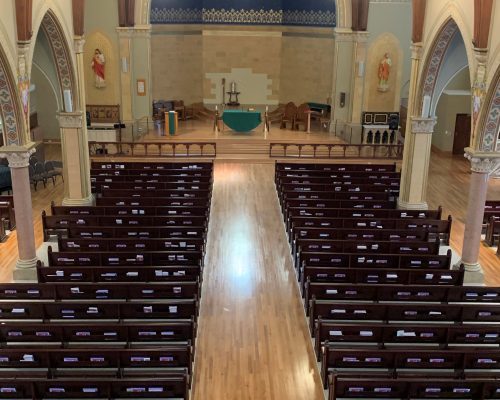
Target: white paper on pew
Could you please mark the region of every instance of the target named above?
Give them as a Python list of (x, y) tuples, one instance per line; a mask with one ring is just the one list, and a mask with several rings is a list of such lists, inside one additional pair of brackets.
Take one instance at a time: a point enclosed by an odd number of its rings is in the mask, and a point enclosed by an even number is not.
[(411, 332), (403, 330), (398, 330), (396, 334), (397, 337), (416, 337), (416, 333), (415, 332)]
[(178, 311), (178, 307), (176, 306), (169, 306), (168, 309), (169, 309), (169, 313), (177, 313)]
[(155, 271), (155, 276), (158, 277), (165, 277), (169, 276), (169, 272), (168, 271), (156, 270)]
[(88, 307), (87, 312), (87, 314), (95, 314), (99, 312), (98, 307)]
[(23, 358), (19, 361), (28, 362), (33, 362), (34, 360), (34, 356), (31, 354), (25, 354), (21, 357)]
[(17, 393), (17, 391), (15, 387), (1, 387), (0, 389), (0, 393)]
[(359, 310), (354, 310), (354, 312), (352, 313), (357, 314), (367, 314), (367, 311), (362, 309), (357, 309)]
[(11, 312), (13, 314), (18, 314), (25, 313), (25, 309), (23, 308), (13, 308)]
[(329, 331), (329, 335), (332, 336), (343, 336), (343, 335), (342, 331), (338, 330), (331, 330), (333, 331)]
[(498, 334), (494, 333), (487, 333), (486, 335), (485, 333), (485, 338), (491, 339), (494, 338), (498, 338), (499, 336)]
[(182, 291), (182, 287), (173, 287), (173, 293), (176, 294), (180, 294)]
[(148, 392), (157, 393), (162, 392), (164, 391), (163, 387), (148, 387)]
[(83, 389), (82, 387), (82, 392), (85, 393), (97, 393), (98, 391), (98, 389), (96, 388), (91, 387), (91, 388), (84, 387)]
[(366, 331), (360, 331), (359, 334), (360, 336), (365, 337), (371, 337), (373, 336), (373, 332), (372, 331), (368, 331), (364, 330)]
[(346, 312), (346, 310), (344, 309), (332, 309), (331, 312), (331, 314), (345, 314)]
[(80, 294), (83, 292), (81, 292), (79, 287), (72, 287), (70, 290), (72, 294)]
[(326, 294), (338, 294), (338, 291), (334, 289), (327, 289), (326, 292)]

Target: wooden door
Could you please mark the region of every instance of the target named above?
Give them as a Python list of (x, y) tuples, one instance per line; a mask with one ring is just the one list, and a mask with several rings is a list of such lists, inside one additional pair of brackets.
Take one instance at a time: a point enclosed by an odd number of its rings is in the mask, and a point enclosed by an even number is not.
[(453, 150), (453, 154), (464, 154), (464, 148), (469, 146), (470, 142), (471, 128), (471, 118), (470, 114), (457, 114), (456, 119), (454, 135)]

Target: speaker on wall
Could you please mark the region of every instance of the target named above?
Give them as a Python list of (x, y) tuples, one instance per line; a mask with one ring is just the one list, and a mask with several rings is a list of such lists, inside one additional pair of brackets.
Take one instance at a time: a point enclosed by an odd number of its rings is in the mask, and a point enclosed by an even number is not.
[(345, 92), (341, 92), (340, 95), (340, 99), (339, 104), (340, 102), (340, 106), (342, 109), (345, 105), (346, 99), (346, 94)]

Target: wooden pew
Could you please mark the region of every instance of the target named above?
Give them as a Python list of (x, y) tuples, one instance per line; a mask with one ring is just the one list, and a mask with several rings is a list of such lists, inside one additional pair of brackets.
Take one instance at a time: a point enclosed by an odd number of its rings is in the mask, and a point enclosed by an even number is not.
[(429, 219), (417, 219), (387, 218), (353, 217), (324, 218), (320, 217), (314, 217), (298, 216), (292, 218), (287, 227), (287, 231), (290, 241), (303, 229), (309, 229), (313, 228), (324, 229), (365, 229), (368, 233), (372, 230), (393, 229), (410, 231), (424, 229), (432, 235), (437, 235), (448, 245), (451, 232), (452, 219), (450, 215), (447, 220)]
[(117, 377), (123, 376), (124, 372), (128, 376), (140, 376), (155, 369), (155, 375), (160, 375), (164, 372), (191, 372), (192, 356), (192, 350), (190, 344), (179, 345), (173, 344), (165, 344), (160, 347), (151, 347), (127, 349), (105, 348), (96, 349), (88, 348), (56, 348), (46, 349), (42, 348), (18, 349), (14, 348), (0, 349), (0, 364), (2, 368), (1, 375), (15, 376), (19, 371), (23, 376), (30, 375), (28, 371), (33, 370), (44, 373), (47, 377), (53, 374), (61, 376), (70, 376), (74, 377), (81, 376), (83, 368), (86, 375)]
[(201, 238), (205, 239), (206, 233), (206, 227), (202, 226), (198, 227), (192, 227), (174, 226), (164, 227), (152, 226), (132, 227), (120, 226), (112, 227), (90, 226), (70, 226), (67, 230), (67, 234), (68, 238), (143, 238), (162, 238), (166, 239), (171, 238)]
[(85, 320), (101, 322), (105, 320), (113, 321), (124, 320), (139, 320), (190, 319), (198, 314), (198, 301), (191, 299), (154, 300), (134, 302), (122, 301), (101, 301), (97, 300), (66, 302), (43, 301), (29, 302), (0, 302), (0, 308), (1, 312), (0, 321), (5, 322), (13, 321), (40, 322), (45, 320), (54, 321), (64, 321)]
[(37, 263), (37, 274), (39, 282), (138, 282), (160, 282), (193, 281), (199, 278), (201, 283), (202, 266), (192, 266), (185, 265), (181, 266), (176, 265), (168, 266), (67, 266), (47, 267)]
[(494, 246), (496, 241), (500, 238), (500, 216), (496, 218), (492, 216), (489, 220), (486, 229), (485, 242), (490, 246)]
[(326, 267), (313, 267), (305, 265), (301, 269), (298, 277), (300, 291), (304, 293), (307, 281), (318, 282), (366, 284), (415, 285), (463, 285), (464, 269), (454, 270), (450, 270), (446, 268), (436, 268), (430, 269), (425, 267), (421, 268), (372, 268), (374, 267), (360, 268)]
[(132, 265), (147, 265), (151, 266), (158, 265), (187, 265), (198, 266), (202, 265), (204, 256), (203, 252), (199, 251), (163, 251), (119, 252), (107, 251), (109, 252), (71, 252), (65, 251), (53, 252), (51, 245), (48, 248), (48, 266), (92, 266), (101, 265), (105, 266)]
[(54, 234), (58, 236), (67, 235), (70, 227), (94, 226), (105, 227), (129, 227), (133, 229), (143, 229), (139, 227), (157, 227), (180, 226), (197, 228), (201, 227), (206, 231), (209, 219), (205, 216), (184, 216), (174, 215), (156, 216), (134, 215), (99, 216), (89, 215), (63, 215), (47, 216), (43, 210), (42, 215), (42, 222), (44, 241), (48, 240), (49, 236)]
[(185, 343), (189, 342), (193, 343), (196, 336), (196, 324), (193, 317), (190, 321), (173, 321), (151, 322), (147, 321), (110, 323), (102, 322), (82, 322), (74, 321), (70, 323), (55, 323), (51, 322), (39, 323), (15, 323), (7, 322), (0, 325), (0, 342), (4, 348), (47, 346), (66, 348), (88, 346), (122, 347), (127, 346), (149, 346), (158, 343), (162, 345), (171, 342)]
[(462, 305), (456, 304), (381, 304), (365, 302), (357, 302), (353, 303), (311, 299), (309, 308), (309, 326), (312, 334), (314, 331), (315, 321), (320, 317), (325, 320), (338, 321), (393, 322), (403, 322), (415, 324), (426, 322), (445, 323), (451, 324), (456, 323), (500, 323), (500, 305), (482, 304), (466, 304)]
[(92, 183), (91, 188), (93, 193), (101, 193), (106, 190), (133, 190), (145, 193), (152, 191), (172, 192), (197, 191), (197, 190), (210, 191), (212, 186), (212, 183), (175, 183), (171, 182), (153, 183), (118, 182), (106, 182), (104, 183)]
[(155, 171), (156, 170), (163, 170), (167, 171), (174, 170), (213, 170), (213, 162), (193, 162), (189, 161), (185, 162), (180, 161), (170, 162), (137, 162), (133, 161), (127, 162), (108, 162), (92, 161), (91, 165), (91, 169), (107, 169), (130, 170), (134, 169)]
[(320, 351), (322, 346), (333, 346), (337, 348), (341, 346), (349, 348), (359, 347), (382, 348), (399, 348), (404, 345), (416, 348), (425, 346), (429, 348), (455, 348), (491, 348), (498, 349), (500, 342), (500, 325), (461, 325), (457, 326), (429, 324), (417, 324), (413, 325), (392, 323), (388, 324), (382, 323), (353, 323), (338, 321), (327, 322), (318, 317), (315, 324), (314, 335), (315, 354), (320, 361)]
[(465, 399), (483, 400), (496, 398), (500, 390), (500, 382), (492, 380), (470, 379), (443, 379), (423, 377), (411, 378), (407, 377), (401, 378), (385, 377), (369, 375), (359, 376), (342, 376), (331, 374), (328, 381), (329, 391), (328, 400), (353, 399), (374, 399), (383, 397), (385, 399)]
[(128, 215), (161, 216), (173, 215), (196, 216), (204, 216), (208, 217), (209, 210), (206, 205), (202, 206), (145, 206), (143, 207), (133, 206), (57, 206), (51, 204), (51, 213), (53, 216), (60, 215), (88, 215), (105, 216)]
[(309, 252), (302, 252), (299, 267), (305, 266), (351, 268), (403, 268), (415, 269), (418, 268), (441, 269), (449, 269), (451, 266), (451, 250), (448, 250), (446, 255), (431, 255), (425, 254), (421, 255), (407, 254), (369, 254), (347, 253)]
[(136, 207), (140, 206), (143, 207), (150, 206), (181, 207), (205, 207), (210, 208), (210, 198), (205, 196), (189, 198), (184, 199), (182, 198), (176, 198), (172, 199), (166, 198), (141, 197), (137, 198), (109, 197), (98, 197), (96, 200), (96, 206), (112, 206), (129, 207), (127, 206)]
[(63, 301), (68, 300), (132, 300), (177, 298), (188, 299), (199, 299), (200, 287), (198, 280), (194, 281), (169, 282), (153, 283), (134, 282), (132, 283), (108, 283), (104, 282), (96, 283), (36, 283), (16, 284), (8, 283), (0, 284), (0, 301), (25, 300), (32, 300), (36, 299), (45, 300)]
[(204, 252), (205, 248), (205, 242), (203, 238), (148, 238), (144, 239), (136, 238), (121, 238), (116, 239), (108, 238), (91, 238), (63, 239), (58, 237), (58, 251), (94, 251), (98, 250), (105, 251), (132, 251), (136, 250), (147, 251), (167, 251), (180, 250), (199, 251)]
[(301, 171), (348, 171), (371, 172), (396, 172), (396, 164), (352, 164), (342, 163), (320, 164), (302, 163), (298, 163), (276, 162), (275, 166), (276, 172)]
[(399, 376), (410, 375), (420, 375), (425, 376), (429, 374), (435, 376), (453, 378), (464, 373), (468, 370), (483, 371), (497, 368), (500, 363), (500, 350), (484, 349), (452, 349), (414, 349), (407, 347), (396, 349), (337, 348), (325, 345), (322, 349), (321, 366), (321, 374), (325, 390), (328, 385), (328, 377), (329, 373), (346, 374), (351, 374), (362, 371), (364, 373), (393, 373)]
[(194, 189), (190, 190), (177, 189), (167, 190), (138, 191), (131, 189), (103, 189), (101, 193), (101, 197), (109, 197), (134, 198), (145, 198), (152, 197), (156, 198), (179, 199), (185, 199), (208, 198), (211, 196), (211, 189), (203, 190)]

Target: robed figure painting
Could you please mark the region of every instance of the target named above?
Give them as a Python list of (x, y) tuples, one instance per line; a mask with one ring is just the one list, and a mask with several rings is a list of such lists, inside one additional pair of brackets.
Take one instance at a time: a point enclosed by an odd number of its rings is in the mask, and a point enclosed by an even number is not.
[(103, 53), (96, 47), (92, 61), (91, 66), (94, 72), (95, 78), (95, 84), (96, 88), (102, 88), (106, 87), (105, 76), (105, 58)]
[(388, 82), (391, 68), (392, 64), (392, 61), (388, 53), (384, 53), (384, 58), (380, 61), (379, 65), (378, 72), (379, 83), (377, 89), (381, 92), (386, 92), (389, 88)]

